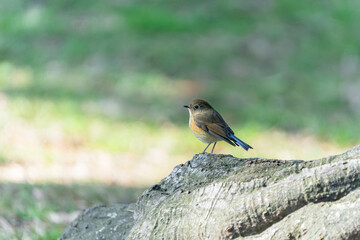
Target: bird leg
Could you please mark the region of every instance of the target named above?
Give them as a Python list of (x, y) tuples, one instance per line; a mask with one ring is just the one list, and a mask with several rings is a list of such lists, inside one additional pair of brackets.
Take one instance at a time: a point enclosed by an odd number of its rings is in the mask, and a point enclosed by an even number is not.
[(209, 143), (202, 153), (203, 155), (207, 149), (210, 145), (212, 143)]
[(217, 142), (215, 142), (211, 151), (212, 154), (213, 152), (213, 151)]

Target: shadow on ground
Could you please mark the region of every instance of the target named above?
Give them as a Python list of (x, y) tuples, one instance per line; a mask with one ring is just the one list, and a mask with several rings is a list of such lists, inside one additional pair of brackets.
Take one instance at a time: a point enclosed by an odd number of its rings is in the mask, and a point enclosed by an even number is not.
[(0, 239), (57, 239), (64, 230), (66, 225), (74, 219), (78, 215), (80, 211), (94, 205), (118, 203), (126, 203), (135, 202), (138, 196), (143, 192), (144, 188), (132, 188), (113, 185), (95, 184), (81, 184), (65, 185), (45, 183), (46, 184), (9, 183), (0, 183)]

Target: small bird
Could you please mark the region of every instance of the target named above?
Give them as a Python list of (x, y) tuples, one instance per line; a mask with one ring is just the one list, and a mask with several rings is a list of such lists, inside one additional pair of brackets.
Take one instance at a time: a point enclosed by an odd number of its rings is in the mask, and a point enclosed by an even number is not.
[(183, 107), (188, 108), (190, 116), (189, 117), (189, 126), (192, 131), (197, 138), (201, 141), (208, 144), (202, 153), (204, 153), (211, 144), (214, 143), (211, 153), (213, 153), (213, 151), (217, 142), (222, 140), (234, 146), (239, 146), (243, 147), (247, 151), (250, 147), (252, 150), (252, 147), (239, 139), (235, 136), (233, 131), (224, 120), (220, 114), (208, 103), (205, 101), (200, 99), (196, 99), (189, 104)]

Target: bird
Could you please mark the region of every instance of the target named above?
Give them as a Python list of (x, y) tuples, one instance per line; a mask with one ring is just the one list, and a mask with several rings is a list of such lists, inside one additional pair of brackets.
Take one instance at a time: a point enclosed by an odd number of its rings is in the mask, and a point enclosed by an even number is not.
[(189, 114), (189, 126), (192, 131), (197, 138), (201, 141), (208, 144), (202, 153), (204, 154), (208, 147), (213, 143), (214, 143), (211, 153), (213, 153), (215, 146), (218, 141), (224, 141), (228, 143), (233, 146), (240, 146), (247, 151), (249, 149), (253, 149), (252, 147), (235, 136), (233, 131), (224, 120), (220, 114), (207, 102), (204, 100), (199, 99), (195, 99), (189, 104), (183, 107), (188, 108)]

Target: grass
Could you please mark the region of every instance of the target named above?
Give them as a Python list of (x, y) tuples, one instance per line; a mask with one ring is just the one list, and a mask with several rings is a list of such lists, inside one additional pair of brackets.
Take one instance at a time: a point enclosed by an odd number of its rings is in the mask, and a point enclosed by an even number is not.
[(57, 239), (69, 221), (73, 219), (80, 211), (91, 206), (99, 204), (125, 203), (135, 201), (136, 196), (144, 190), (133, 188), (123, 188), (119, 186), (106, 186), (98, 184), (75, 184), (70, 186), (46, 183), (40, 184), (27, 184), (1, 183), (0, 188), (2, 195), (0, 203), (1, 220), (0, 239)]
[[(246, 115), (245, 121), (268, 127), (276, 126), (289, 131), (301, 131), (308, 128), (316, 134), (341, 143), (357, 142), (359, 129), (345, 127), (353, 124), (352, 119), (358, 119), (358, 110), (350, 107), (351, 97), (346, 89), (356, 80), (357, 70), (350, 67), (357, 62), (359, 36), (355, 28), (359, 15), (355, 0), (339, 5), (335, 1), (327, 4), (319, 3), (290, 4), (285, 1), (277, 1), (271, 4), (257, 5), (244, 2), (238, 5), (230, 2), (220, 4), (212, 1), (207, 3), (179, 1), (170, 4), (154, 1), (141, 4), (128, 2), (118, 5), (110, 1), (103, 3), (92, 2), (91, 4), (79, 2), (70, 4), (60, 1), (45, 4), (18, 2), (5, 4), (2, 16), (3, 43), (0, 52), (4, 59), (2, 63), (3, 89), (12, 98), (20, 97), (35, 101), (51, 102), (57, 106), (58, 102), (67, 101), (65, 108), (83, 114), (80, 103), (109, 99), (118, 104), (113, 106), (118, 110), (109, 110), (117, 121), (142, 119), (156, 122), (166, 119), (179, 123), (183, 122), (183, 111), (173, 108), (195, 96), (202, 96), (218, 104), (226, 112), (234, 112), (234, 120)], [(340, 129), (328, 131), (328, 124)], [(94, 107), (97, 114), (104, 113)], [(179, 85), (184, 87), (178, 93)], [(323, 11), (314, 11), (322, 7)], [(151, 102), (152, 108), (146, 107)]]
[[(0, 158), (0, 181), (9, 182), (11, 191), (3, 187), (0, 192), (8, 197), (0, 200), (1, 213), (14, 231), (11, 236), (16, 239), (53, 239), (59, 236), (65, 224), (50, 223), (47, 218), (50, 212), (71, 212), (99, 202), (107, 203), (113, 189), (105, 186), (113, 184), (131, 188), (145, 187), (166, 176), (174, 166), (191, 158), (192, 154), (202, 151), (205, 145), (195, 139), (187, 127), (188, 113), (181, 107), (194, 98), (206, 98), (226, 119), (240, 138), (254, 147), (253, 151), (245, 153), (224, 144), (217, 144), (216, 153), (228, 153), (241, 157), (254, 157), (311, 159), (341, 152), (359, 142), (360, 127), (359, 73), (360, 35), (358, 29), (360, 7), (358, 1), (313, 1), (291, 2), (282, 0), (261, 2), (251, 1), (173, 1), (153, 0), (145, 2), (133, 1), (98, 1), (80, 0), (72, 2), (63, 0), (50, 1), (0, 0)], [(63, 203), (57, 201), (37, 200), (33, 193), (39, 187), (46, 196), (50, 193), (61, 198), (63, 189), (80, 182), (105, 185), (104, 199), (91, 194), (78, 196)], [(101, 191), (81, 185), (76, 191), (69, 190), (72, 197), (80, 188), (89, 193)], [(43, 182), (61, 184), (55, 188), (42, 187)], [(11, 203), (13, 196), (20, 196), (21, 204)]]

